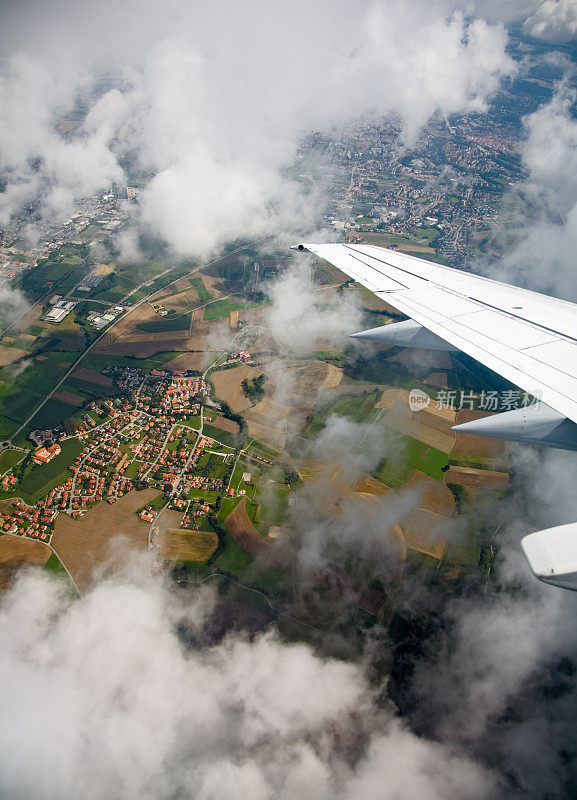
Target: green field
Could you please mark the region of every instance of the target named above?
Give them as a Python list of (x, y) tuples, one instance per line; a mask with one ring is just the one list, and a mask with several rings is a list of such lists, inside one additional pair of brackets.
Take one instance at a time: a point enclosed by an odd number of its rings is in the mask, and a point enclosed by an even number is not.
[(206, 303), (213, 299), (213, 296), (203, 283), (202, 279), (197, 277), (198, 278), (191, 278), (190, 281), (198, 296), (200, 303)]
[(206, 423), (203, 426), (203, 434), (216, 440), (229, 447), (234, 448), (236, 445), (236, 435), (232, 433), (213, 426)]
[(0, 474), (2, 474), (14, 466), (25, 457), (26, 453), (19, 450), (4, 450), (0, 455)]
[(447, 464), (449, 459), (448, 455), (417, 440), (388, 428), (390, 432), (389, 438), (394, 454), (382, 460), (375, 471), (375, 476), (384, 483), (393, 488), (400, 488), (415, 469), (429, 475), (439, 481), (443, 481), (443, 473), (441, 468)]
[(138, 358), (131, 356), (117, 356), (88, 353), (79, 366), (99, 371), (108, 366), (115, 366), (137, 368), (142, 369), (145, 373), (153, 369), (162, 369), (166, 362), (176, 357), (182, 351), (165, 351), (157, 354), (149, 358)]
[(16, 495), (22, 497), (25, 501), (34, 503), (49, 492), (52, 488), (65, 482), (71, 474), (68, 468), (82, 449), (82, 444), (76, 439), (69, 439), (60, 443), (62, 452), (47, 464), (37, 465), (32, 465), (25, 475), (21, 483), (17, 485), (16, 489), (8, 493), (0, 492), (0, 499)]
[(275, 462), (279, 455), (279, 451), (274, 450), (268, 447), (262, 443), (255, 440), (252, 440), (248, 450), (255, 453), (255, 455), (259, 455), (268, 459)]
[(206, 306), (203, 318), (205, 320), (214, 320), (228, 317), (232, 311), (236, 310), (256, 308), (263, 304), (262, 302), (239, 301), (235, 301), (228, 299), (221, 299), (213, 302)]
[(329, 416), (334, 415), (341, 416), (359, 422), (367, 422), (373, 418), (375, 406), (381, 395), (380, 390), (375, 390), (367, 393), (343, 397), (313, 413), (307, 425), (300, 435), (306, 439), (316, 437), (324, 427)]
[(173, 331), (188, 331), (191, 321), (192, 311), (181, 314), (168, 315), (164, 317), (159, 316), (158, 320), (151, 320), (153, 321), (139, 323), (138, 329), (150, 333), (157, 333)]
[(191, 428), (195, 430), (200, 430), (200, 416), (191, 416), (185, 420), (179, 421), (179, 425)]
[(55, 399), (51, 397), (34, 417), (31, 421), (33, 426), (41, 428), (50, 428), (57, 424), (62, 422), (69, 418), (75, 411), (76, 407)]
[(65, 569), (56, 554), (52, 553), (45, 564), (43, 569), (52, 573), (65, 575), (68, 577)]

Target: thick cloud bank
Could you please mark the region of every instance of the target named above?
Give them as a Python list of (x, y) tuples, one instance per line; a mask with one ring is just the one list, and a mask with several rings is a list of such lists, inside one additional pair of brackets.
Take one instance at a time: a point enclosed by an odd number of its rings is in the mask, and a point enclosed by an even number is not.
[[(299, 138), (308, 130), (343, 124), (365, 112), (398, 113), (410, 139), (437, 109), (444, 113), (484, 109), (486, 101), (515, 66), (505, 51), (506, 36), (501, 26), (466, 18), (445, 2), (374, 0), (303, 3), (251, 1), (247, 4), (168, 1), (161, 9), (149, 2), (104, 2), (96, 6), (53, 0), (43, 3), (15, 3), (5, 8), (0, 40), (6, 54), (0, 66), (0, 168), (5, 190), (0, 196), (0, 225), (40, 196), (40, 212), (46, 219), (69, 212), (74, 200), (122, 178), (126, 161), (153, 177), (142, 196), (142, 221), (146, 228), (165, 238), (178, 253), (205, 253), (228, 239), (310, 224), (319, 198), (305, 196), (297, 182), (286, 177), (286, 168), (293, 163)], [(74, 107), (81, 112), (81, 125), (64, 136), (59, 120)]]
[(535, 13), (528, 18), (524, 26), (524, 31), (534, 37), (553, 42), (567, 42), (577, 39), (577, 3), (573, 0), (546, 0), (539, 5)]
[(525, 119), (525, 138), (522, 146), (521, 155), (529, 173), (529, 181), (520, 187), (525, 199), (524, 216), (518, 222), (524, 233), (518, 244), (495, 266), (495, 277), (522, 283), (537, 291), (550, 291), (558, 296), (573, 302), (577, 300), (577, 270), (575, 264), (575, 253), (577, 246), (577, 125), (572, 111), (575, 100), (575, 94), (562, 82), (551, 101)]
[(175, 623), (185, 620), (189, 631), (199, 632), (213, 601), (209, 591), (198, 593), (185, 608), (159, 585), (142, 586), (129, 580), (102, 584), (80, 600), (64, 599), (56, 581), (37, 575), (22, 578), (14, 590), (4, 597), (0, 614), (0, 673), (2, 684), (0, 739), (3, 765), (0, 774), (0, 794), (12, 798), (100, 798), (137, 799), (185, 798), (230, 800), (249, 796), (259, 800), (300, 796), (308, 799), (376, 797), (385, 798), (479, 798), (491, 796), (493, 780), (489, 772), (449, 748), (414, 736), (390, 711), (378, 707), (359, 666), (318, 657), (307, 646), (282, 644), (273, 633), (265, 633), (252, 642), (235, 635), (218, 644), (185, 649), (175, 634)]

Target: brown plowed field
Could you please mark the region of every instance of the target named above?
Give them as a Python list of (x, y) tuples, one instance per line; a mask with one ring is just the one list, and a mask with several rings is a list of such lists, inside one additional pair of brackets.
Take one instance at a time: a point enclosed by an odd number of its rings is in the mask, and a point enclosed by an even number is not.
[(54, 393), (53, 398), (74, 406), (79, 406), (84, 402), (84, 398), (74, 394), (67, 391), (61, 391)]
[(218, 416), (208, 423), (209, 424), (221, 430), (236, 434), (240, 431), (239, 424), (232, 420), (222, 417)]
[(445, 483), (473, 487), (502, 491), (510, 488), (510, 478), (509, 473), (490, 470), (455, 466), (451, 466), (445, 474)]
[(174, 561), (206, 561), (216, 549), (218, 542), (218, 538), (215, 532), (174, 530), (165, 532), (162, 536), (160, 553), (163, 560)]
[(267, 546), (267, 541), (261, 536), (253, 525), (248, 516), (246, 509), (246, 500), (244, 497), (240, 502), (225, 520), (228, 530), (239, 546), (251, 555), (256, 556), (262, 552)]
[(55, 520), (55, 530), (52, 540), (52, 546), (70, 572), (81, 591), (89, 587), (94, 578), (95, 571), (99, 569), (110, 568), (113, 560), (117, 564), (120, 556), (125, 556), (132, 551), (144, 552), (147, 548), (149, 525), (138, 519), (134, 512), (146, 504), (158, 494), (157, 490), (149, 489), (140, 492), (132, 491), (113, 504), (102, 502), (80, 519), (75, 520), (62, 513)]
[(440, 372), (436, 371), (431, 373), (424, 379), (424, 383), (437, 387), (447, 389), (448, 385), (448, 376), (446, 372)]
[(43, 566), (49, 558), (51, 551), (47, 545), (38, 541), (10, 535), (2, 535), (0, 539), (0, 588), (5, 588), (8, 584), (13, 573), (20, 567), (27, 564)]
[(113, 385), (113, 381), (107, 376), (95, 370), (84, 368), (79, 368), (72, 376), (84, 381), (91, 382), (103, 386), (110, 387)]

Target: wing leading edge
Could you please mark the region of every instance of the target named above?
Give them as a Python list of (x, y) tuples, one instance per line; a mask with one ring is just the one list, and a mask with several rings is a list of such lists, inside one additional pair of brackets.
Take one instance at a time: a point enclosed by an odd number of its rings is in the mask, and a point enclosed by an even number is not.
[[(428, 349), (461, 350), (541, 401), (537, 406), (502, 413), (456, 427), (459, 431), (577, 451), (577, 306), (572, 303), (372, 245), (326, 244), (299, 244), (294, 249), (308, 251), (327, 261), (408, 317), (410, 321), (359, 333), (357, 337)], [(522, 539), (524, 552), (536, 577), (548, 583), (577, 590), (577, 528), (577, 523), (534, 533)]]

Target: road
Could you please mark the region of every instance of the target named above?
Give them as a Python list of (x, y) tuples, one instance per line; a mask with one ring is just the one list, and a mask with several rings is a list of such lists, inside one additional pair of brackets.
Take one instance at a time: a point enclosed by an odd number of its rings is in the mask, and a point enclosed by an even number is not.
[[(60, 387), (75, 370), (85, 357), (117, 323), (115, 322), (103, 331), (86, 349), (77, 359), (38, 406), (11, 436), (11, 437), (0, 444), (0, 452), (12, 447), (12, 440), (18, 436), (29, 424), (37, 414)], [(270, 238), (269, 236), (260, 238), (239, 247), (218, 258), (208, 262), (195, 268), (183, 276), (179, 276), (178, 280), (222, 261), (234, 254)], [(127, 314), (120, 317), (118, 321), (125, 319), (131, 313), (162, 291), (166, 289), (176, 281), (172, 281), (143, 298), (128, 310)], [(141, 283), (119, 300), (117, 304), (121, 305), (132, 295), (143, 288), (150, 280)], [(165, 270), (153, 279), (155, 282), (159, 278), (181, 267), (183, 265), (176, 265)]]

